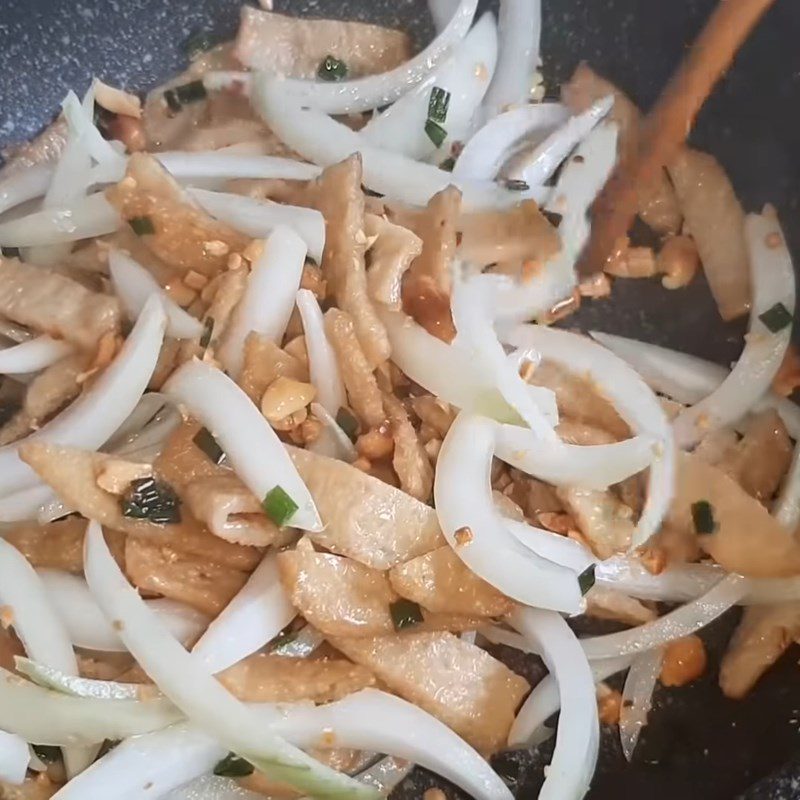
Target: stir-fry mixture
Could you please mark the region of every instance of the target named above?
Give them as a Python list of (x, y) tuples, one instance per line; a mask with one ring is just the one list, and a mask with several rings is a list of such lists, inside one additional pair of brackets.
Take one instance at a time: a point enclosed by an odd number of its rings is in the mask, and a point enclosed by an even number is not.
[[(418, 763), (480, 800), (512, 797), (488, 759), (506, 747), (535, 746), (553, 733), (544, 723), (561, 709), (541, 798), (582, 798), (593, 778), (601, 724), (616, 725), (628, 759), (649, 714), (654, 686), (684, 686), (704, 673), (707, 658), (698, 631), (736, 604), (746, 607), (718, 674), (723, 693), (740, 699), (800, 633), (800, 460), (800, 411), (786, 398), (800, 382), (800, 360), (789, 343), (796, 298), (792, 265), (774, 209), (746, 214), (715, 157), (686, 146), (651, 184), (638, 186), (640, 224), (599, 274), (579, 279), (574, 266), (591, 232), (590, 206), (620, 157), (637, 146), (641, 113), (627, 96), (584, 63), (554, 100), (545, 100), (539, 69), (540, 16), (533, 3), (503, 0), (500, 17), (475, 17), (476, 1), (430, 2), (439, 33), (415, 56), (404, 33), (356, 22), (298, 19), (247, 6), (234, 43), (192, 38), (188, 71), (141, 98), (95, 80), (82, 99), (69, 92), (58, 120), (37, 139), (11, 153), (0, 175), (0, 521), (0, 798), (73, 800), (290, 797), (371, 798), (386, 794)], [(667, 291), (685, 287), (702, 267), (723, 319), (750, 315), (742, 355), (731, 370), (628, 338), (551, 326), (585, 302), (610, 295), (616, 279), (659, 278)], [(539, 655), (550, 674), (535, 687), (490, 654), (488, 642)], [(618, 622), (618, 633), (578, 638), (569, 624), (578, 614)], [(603, 681), (627, 670), (621, 695)]]

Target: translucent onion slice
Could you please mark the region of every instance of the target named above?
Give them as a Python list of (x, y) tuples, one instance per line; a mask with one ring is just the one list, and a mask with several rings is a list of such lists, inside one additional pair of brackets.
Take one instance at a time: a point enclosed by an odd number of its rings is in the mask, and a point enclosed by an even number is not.
[(501, 0), (499, 11), (499, 57), (495, 74), (484, 99), (483, 112), (485, 118), (491, 118), (506, 108), (530, 101), (533, 77), (539, 65), (542, 27), (541, 0)]
[(0, 224), (0, 244), (5, 247), (25, 247), (57, 244), (105, 235), (116, 231), (121, 223), (118, 213), (106, 199), (102, 191), (76, 201), (68, 206), (44, 209)]
[(490, 474), (495, 445), (495, 424), (487, 419), (462, 412), (450, 428), (438, 456), (434, 487), (435, 506), (442, 530), (448, 542), (467, 567), (506, 595), (528, 605), (562, 611), (572, 614), (579, 612), (582, 606), (581, 594), (574, 572), (549, 562), (522, 546), (508, 530), (503, 519), (494, 507), (491, 493)]
[(205, 669), (214, 674), (223, 670), (255, 652), (277, 636), (295, 617), (296, 613), (281, 583), (275, 554), (267, 554), (243, 587), (211, 624), (192, 649), (194, 656), (200, 659)]
[(145, 306), (134, 327), (115, 359), (97, 379), (91, 387), (62, 412), (37, 431), (22, 439), (0, 448), (0, 492), (9, 493), (34, 486), (38, 483), (35, 473), (18, 456), (20, 446), (28, 442), (41, 441), (56, 443), (61, 445), (93, 450), (102, 445), (117, 429), (134, 409), (146, 388), (158, 358), (166, 325), (166, 315), (158, 298), (152, 298)]
[[(545, 726), (546, 721), (554, 714), (558, 712), (561, 704), (558, 685), (554, 676), (550, 673), (533, 690), (520, 709), (510, 730), (508, 742), (509, 747), (519, 747), (535, 745), (547, 739), (553, 731)], [(598, 683), (628, 668), (632, 661), (631, 655), (589, 662), (594, 682)]]
[(36, 519), (40, 509), (52, 503), (61, 503), (49, 486), (39, 484), (29, 488), (13, 492), (0, 498), (0, 522), (5, 523)]
[(594, 679), (588, 662), (575, 635), (559, 614), (531, 608), (523, 608), (513, 612), (509, 620), (538, 651), (557, 683), (561, 705), (554, 752), (539, 794), (540, 800), (581, 800), (588, 790), (597, 761), (599, 742), (599, 726)]
[[(466, 141), (475, 112), (488, 88), (497, 60), (497, 28), (492, 13), (485, 13), (453, 52), (452, 56), (433, 72), (430, 80), (414, 88), (382, 113), (376, 113), (359, 133), (371, 145), (419, 160), (428, 160), (437, 155), (440, 159), (449, 154), (451, 143)], [(445, 121), (442, 125), (446, 132), (446, 137), (438, 148), (425, 131), (432, 86), (450, 93), (449, 105)]]
[(189, 194), (210, 214), (220, 220), (227, 223), (253, 238), (264, 239), (279, 226), (287, 226), (304, 240), (311, 258), (320, 264), (325, 241), (325, 222), (321, 213), (315, 209), (258, 200), (240, 195), (194, 188), (189, 190)]
[(263, 800), (264, 794), (250, 791), (242, 788), (238, 782), (232, 779), (210, 775), (205, 775), (178, 788), (163, 796), (163, 800)]
[(0, 730), (0, 781), (15, 785), (21, 784), (25, 778), (27, 769), (31, 759), (30, 751), (27, 742), (19, 736)]
[(663, 661), (663, 648), (654, 648), (653, 650), (637, 655), (632, 662), (623, 687), (619, 726), (620, 739), (624, 756), (630, 762), (642, 729), (647, 722), (647, 718), (652, 706), (652, 697)]
[(323, 406), (313, 402), (310, 406), (311, 412), (324, 426), (323, 430), (318, 439), (306, 447), (311, 451), (321, 455), (351, 463), (357, 459), (357, 452), (352, 441), (336, 421), (335, 417), (330, 414)]
[(69, 675), (26, 658), (14, 657), (16, 671), (27, 677), (39, 686), (76, 697), (110, 700), (135, 700), (144, 699), (149, 692), (152, 697), (152, 688), (142, 684), (131, 684), (84, 678)]
[[(67, 631), (72, 645), (86, 649), (109, 652), (125, 652), (125, 647), (116, 630), (106, 619), (90, 592), (86, 583), (81, 577), (57, 570), (39, 569), (38, 573), (50, 602)], [(149, 608), (156, 613), (161, 622), (174, 637), (185, 644), (195, 641), (208, 624), (208, 618), (193, 608), (182, 603), (164, 598), (145, 601)]]
[(325, 639), (324, 635), (312, 626), (307, 624), (300, 631), (288, 638), (288, 640), (274, 644), (270, 649), (271, 654), (292, 658), (306, 658), (314, 652), (324, 643)]
[(262, 252), (252, 267), (245, 292), (235, 309), (221, 345), (216, 352), (228, 372), (235, 378), (239, 375), (243, 364), (245, 339), (253, 331), (264, 335), (277, 344), (281, 342), (294, 308), (295, 297), (301, 280), (307, 249), (304, 240), (289, 227), (282, 225), (275, 228), (265, 241)]
[(447, 25), (459, 4), (459, 0), (428, 0), (428, 5), (431, 16), (433, 20), (435, 29), (437, 33), (442, 31)]
[[(286, 87), (289, 82), (261, 73), (254, 78), (252, 101), (254, 108), (279, 138), (305, 158), (324, 167), (339, 162), (358, 152), (362, 160), (364, 184), (371, 190), (403, 203), (424, 206), (432, 196), (451, 185), (456, 185), (462, 193), (464, 211), (508, 206), (513, 205), (528, 196), (525, 192), (515, 192), (505, 189), (490, 181), (467, 181), (454, 178), (452, 173), (393, 152), (372, 147), (357, 133), (322, 112), (301, 107), (296, 99), (288, 93)], [(343, 84), (326, 84), (339, 87)]]
[(304, 106), (332, 114), (363, 112), (394, 102), (409, 90), (424, 80), (429, 81), (431, 71), (447, 57), (468, 32), (477, 7), (477, 0), (461, 0), (448, 23), (429, 45), (404, 64), (386, 72), (357, 79), (338, 82), (327, 82), (287, 79), (286, 84), (289, 93), (294, 100)]
[(627, 364), (612, 353), (585, 337), (570, 332), (542, 326), (522, 325), (508, 333), (507, 341), (514, 346), (536, 348), (545, 357), (578, 374), (587, 375), (600, 387), (604, 397), (611, 401), (622, 418), (638, 433), (653, 438), (658, 449), (651, 463), (648, 481), (648, 495), (633, 537), (632, 548), (641, 546), (658, 530), (672, 500), (675, 480), (675, 446), (669, 422), (655, 394)]
[(119, 622), (119, 633), (131, 653), (164, 694), (198, 726), (214, 733), (223, 744), (275, 778), (318, 797), (346, 796), (372, 798), (374, 794), (350, 779), (319, 763), (278, 736), (254, 713), (236, 699), (205, 669), (200, 661), (184, 650), (147, 607), (122, 573), (108, 550), (99, 525), (91, 523), (87, 532), (84, 559), (87, 582), (107, 618)]
[(141, 312), (150, 297), (158, 297), (164, 307), (167, 319), (167, 334), (178, 339), (192, 339), (200, 337), (203, 331), (202, 324), (174, 302), (161, 287), (151, 273), (127, 254), (117, 249), (112, 249), (109, 254), (109, 269), (114, 289), (130, 318), (136, 319)]
[(63, 340), (56, 340), (46, 335), (42, 335), (35, 338), (0, 351), (0, 374), (11, 375), (31, 373), (44, 369), (72, 352), (74, 347)]
[(657, 619), (626, 631), (607, 635), (581, 639), (581, 645), (588, 658), (595, 660), (639, 653), (664, 645), (669, 641), (687, 636), (701, 629), (741, 600), (748, 590), (748, 581), (740, 576), (729, 574), (702, 596)]
[(51, 164), (41, 163), (13, 173), (0, 183), (0, 214), (30, 200), (40, 197), (45, 194), (52, 179), (54, 168)]
[(792, 261), (774, 210), (759, 215), (749, 214), (745, 222), (745, 232), (750, 257), (753, 298), (749, 328), (742, 354), (731, 372), (714, 392), (678, 416), (674, 424), (675, 436), (680, 445), (687, 448), (694, 445), (707, 433), (730, 424), (742, 418), (769, 391), (771, 382), (780, 366), (791, 338), (791, 324), (773, 333), (759, 318), (779, 303), (793, 316), (795, 305), (795, 280)]
[(94, 89), (92, 85), (87, 94), (87, 101), (83, 105), (73, 91), (69, 91), (62, 104), (62, 108), (70, 130), (82, 140), (92, 158), (100, 164), (117, 164), (123, 161), (124, 157), (103, 137), (93, 122), (92, 113), (94, 106)]
[(288, 520), (292, 525), (312, 532), (322, 530), (323, 525), (310, 494), (295, 468), (283, 444), (248, 396), (229, 378), (219, 370), (205, 363), (195, 360), (180, 367), (164, 385), (163, 392), (183, 406), (211, 432), (229, 459), (234, 470), (257, 498), (265, 498), (268, 492), (279, 485), (299, 508)]
[(357, 775), (357, 780), (368, 785), (373, 786), (387, 798), (391, 793), (410, 773), (415, 768), (413, 764), (403, 759), (397, 759), (393, 757), (387, 757), (381, 759), (377, 762)]
[(707, 592), (725, 576), (725, 572), (719, 567), (709, 564), (672, 564), (656, 576), (646, 569), (637, 557), (616, 556), (598, 563), (595, 574), (596, 582), (624, 593), (640, 599), (667, 602), (685, 602), (694, 600)]
[(598, 561), (590, 551), (576, 540), (512, 519), (504, 519), (505, 526), (522, 545), (548, 561), (566, 568), (579, 574)]

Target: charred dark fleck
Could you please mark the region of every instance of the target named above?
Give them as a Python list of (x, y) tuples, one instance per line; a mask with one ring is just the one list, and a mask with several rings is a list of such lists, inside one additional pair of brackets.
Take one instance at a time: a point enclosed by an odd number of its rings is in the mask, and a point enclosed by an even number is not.
[(133, 481), (128, 491), (121, 501), (122, 512), (124, 516), (136, 519), (144, 519), (157, 524), (175, 524), (181, 522), (180, 501), (171, 486), (154, 478), (150, 477)]

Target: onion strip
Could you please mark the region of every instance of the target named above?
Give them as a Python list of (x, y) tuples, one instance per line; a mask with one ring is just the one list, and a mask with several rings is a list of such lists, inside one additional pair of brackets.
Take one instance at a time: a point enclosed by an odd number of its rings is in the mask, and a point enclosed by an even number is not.
[(27, 742), (19, 736), (0, 730), (0, 781), (15, 785), (23, 784), (28, 766), (31, 761), (31, 754)]
[(56, 340), (47, 335), (42, 335), (0, 351), (0, 374), (9, 375), (32, 373), (46, 368), (72, 352), (74, 347), (64, 340)]
[(640, 654), (633, 659), (623, 687), (619, 724), (620, 739), (624, 756), (630, 762), (642, 729), (647, 722), (647, 718), (652, 705), (652, 695), (663, 663), (663, 648), (656, 648)]

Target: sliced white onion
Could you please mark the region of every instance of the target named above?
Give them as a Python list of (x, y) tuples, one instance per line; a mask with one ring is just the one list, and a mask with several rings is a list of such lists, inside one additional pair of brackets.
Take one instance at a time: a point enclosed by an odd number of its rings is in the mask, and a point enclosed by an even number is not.
[[(430, 80), (414, 88), (382, 113), (378, 113), (358, 132), (372, 146), (399, 153), (418, 160), (429, 160), (438, 153), (443, 157), (449, 153), (451, 143), (465, 140), (475, 112), (488, 88), (497, 60), (497, 30), (493, 15), (486, 12), (456, 48), (450, 58), (434, 71)], [(446, 138), (438, 148), (426, 133), (430, 96), (434, 86), (450, 94), (446, 119), (442, 126), (446, 131)]]
[(283, 444), (248, 396), (229, 378), (219, 370), (205, 363), (195, 360), (180, 367), (163, 386), (163, 392), (182, 405), (211, 432), (229, 459), (233, 468), (254, 495), (261, 499), (279, 485), (299, 507), (286, 523), (312, 532), (322, 530), (323, 525), (310, 494), (295, 468)]
[(326, 82), (291, 79), (286, 80), (287, 91), (295, 101), (305, 106), (331, 114), (341, 114), (367, 111), (396, 101), (410, 89), (424, 80), (428, 82), (432, 70), (451, 54), (453, 49), (467, 34), (477, 7), (477, 0), (461, 0), (447, 25), (428, 46), (408, 61), (389, 71), (357, 79), (338, 82)]
[(538, 649), (550, 673), (554, 675), (558, 686), (561, 708), (554, 752), (549, 766), (546, 771), (546, 779), (539, 793), (540, 800), (581, 800), (588, 790), (597, 761), (599, 741), (599, 725), (594, 680), (589, 664), (575, 635), (559, 614), (531, 608), (520, 608), (509, 617), (511, 624)]
[(581, 640), (581, 645), (588, 658), (593, 660), (640, 653), (694, 633), (717, 618), (732, 606), (738, 603), (748, 590), (748, 581), (740, 576), (729, 574), (702, 596), (652, 621), (626, 631)]
[(192, 652), (212, 674), (220, 672), (258, 650), (278, 635), (295, 617), (296, 613), (281, 583), (275, 554), (267, 554), (243, 587), (211, 624), (193, 648)]
[(349, 792), (353, 798), (375, 796), (352, 780), (317, 762), (278, 736), (253, 712), (237, 700), (190, 654), (170, 635), (128, 582), (109, 552), (99, 525), (90, 522), (85, 545), (85, 574), (91, 590), (107, 618), (118, 623), (119, 633), (132, 655), (165, 695), (198, 726), (214, 733), (221, 743), (276, 779), (314, 795), (325, 796)]
[(323, 406), (314, 402), (310, 406), (311, 412), (324, 426), (319, 438), (306, 447), (313, 452), (350, 463), (356, 460), (358, 455), (353, 442), (337, 422), (334, 416), (327, 411)]
[(158, 359), (166, 325), (166, 317), (159, 299), (153, 298), (146, 304), (133, 329), (116, 357), (89, 389), (79, 396), (72, 404), (37, 431), (22, 439), (0, 448), (0, 492), (9, 493), (34, 486), (38, 481), (32, 469), (18, 457), (19, 446), (28, 442), (39, 441), (92, 450), (102, 445), (115, 431), (134, 409), (145, 389)]
[(152, 697), (152, 689), (148, 685), (121, 683), (113, 681), (91, 679), (69, 675), (26, 658), (15, 657), (15, 669), (43, 688), (49, 689), (76, 697), (110, 700), (134, 700), (145, 699), (149, 690)]
[(24, 781), (28, 766), (31, 760), (29, 747), (26, 741), (17, 735), (0, 730), (0, 780), (14, 785), (19, 785)]
[(52, 179), (54, 168), (51, 164), (41, 163), (13, 173), (0, 183), (0, 215), (6, 211), (28, 201), (44, 195)]
[[(71, 642), (74, 646), (93, 650), (111, 652), (125, 652), (125, 646), (113, 626), (108, 622), (92, 596), (83, 578), (59, 570), (39, 569), (38, 573), (51, 604), (67, 631)], [(164, 598), (146, 601), (147, 606), (159, 617), (161, 622), (174, 637), (185, 644), (195, 641), (208, 624), (208, 618), (193, 608), (177, 601)]]
[(784, 479), (778, 496), (773, 505), (772, 513), (781, 525), (789, 531), (794, 532), (800, 522), (800, 445), (796, 442), (790, 467)]
[(234, 377), (238, 377), (243, 365), (245, 340), (252, 331), (262, 334), (278, 345), (281, 341), (292, 313), (303, 270), (307, 250), (305, 242), (289, 227), (281, 224), (270, 233), (264, 243), (262, 251), (251, 269), (244, 295), (236, 307), (217, 353), (226, 370)]
[[(15, 522), (37, 518), (37, 514), (41, 508), (50, 504), (60, 504), (60, 502), (50, 487), (43, 484), (39, 484), (32, 487), (13, 492), (0, 498), (0, 522), (4, 523)], [(62, 514), (58, 514), (54, 519)]]
[(632, 661), (623, 688), (619, 724), (620, 739), (624, 756), (630, 762), (642, 729), (647, 722), (647, 718), (652, 706), (652, 695), (663, 663), (663, 648), (654, 648), (653, 650), (637, 655)]
[(578, 613), (582, 606), (582, 599), (575, 573), (543, 559), (521, 545), (505, 526), (504, 520), (495, 509), (491, 495), (490, 474), (495, 442), (495, 424), (487, 419), (461, 412), (446, 435), (438, 457), (434, 487), (435, 504), (442, 531), (453, 550), (472, 571), (508, 596), (529, 605), (563, 611), (571, 614)]
[(540, 351), (545, 358), (555, 361), (574, 373), (589, 376), (635, 432), (653, 438), (659, 447), (651, 463), (648, 481), (648, 495), (631, 544), (632, 548), (641, 546), (658, 530), (672, 500), (675, 480), (675, 446), (669, 422), (655, 394), (627, 364), (612, 353), (587, 338), (574, 333), (538, 325), (524, 325), (511, 330), (507, 339), (510, 344), (520, 347), (532, 347)]
[(93, 124), (92, 113), (94, 105), (94, 89), (92, 85), (87, 94), (87, 102), (83, 104), (71, 90), (61, 105), (70, 130), (82, 140), (92, 158), (100, 164), (108, 165), (121, 163), (124, 159), (114, 148), (110, 142), (104, 139), (97, 127)]
[(793, 316), (795, 305), (795, 280), (792, 261), (775, 212), (766, 212), (760, 215), (748, 214), (745, 223), (745, 233), (750, 257), (753, 298), (749, 328), (742, 354), (731, 372), (715, 391), (695, 405), (679, 414), (674, 424), (675, 435), (680, 445), (687, 448), (694, 446), (705, 434), (739, 420), (769, 391), (771, 382), (782, 362), (791, 338), (791, 324), (773, 333), (759, 317), (779, 303)]
[(403, 759), (397, 759), (393, 757), (387, 757), (382, 759), (358, 774), (356, 778), (361, 782), (374, 787), (384, 796), (388, 797), (391, 793), (410, 773), (415, 765)]
[(125, 446), (152, 421), (161, 410), (170, 403), (169, 399), (159, 392), (147, 392), (141, 398), (132, 412), (106, 444), (109, 449)]
[(192, 188), (189, 193), (209, 214), (254, 238), (264, 239), (279, 226), (288, 226), (305, 241), (309, 254), (317, 263), (321, 263), (325, 240), (325, 221), (319, 210), (298, 206), (284, 205), (270, 201), (257, 199), (235, 194)]
[(202, 335), (203, 329), (202, 323), (176, 304), (161, 287), (151, 273), (127, 254), (117, 249), (112, 249), (109, 254), (109, 269), (114, 288), (130, 318), (136, 319), (141, 312), (149, 298), (155, 296), (160, 299), (167, 317), (167, 334), (176, 339), (193, 339)]
[(506, 527), (517, 540), (525, 547), (548, 561), (566, 568), (579, 575), (597, 561), (591, 552), (578, 541), (519, 521), (506, 518), (504, 522)]
[(264, 800), (263, 794), (245, 789), (236, 781), (232, 779), (210, 775), (205, 775), (178, 788), (163, 796), (163, 800)]
[(290, 636), (284, 641), (275, 644), (270, 650), (270, 654), (291, 658), (306, 658), (318, 649), (324, 642), (325, 638), (322, 633), (312, 626), (307, 624), (298, 632)]
[(72, 352), (74, 347), (64, 340), (56, 340), (46, 335), (42, 335), (35, 338), (0, 351), (0, 374), (11, 375), (30, 373), (44, 369)]
[(428, 5), (431, 16), (433, 20), (435, 29), (437, 33), (442, 31), (450, 20), (459, 4), (459, 0), (428, 0)]
[[(520, 709), (509, 732), (508, 747), (519, 747), (535, 745), (547, 739), (553, 732), (545, 726), (546, 721), (559, 710), (561, 704), (558, 685), (554, 676), (550, 674), (537, 684)], [(589, 662), (594, 682), (598, 683), (628, 668), (632, 661), (632, 656), (621, 656), (619, 657)]]

